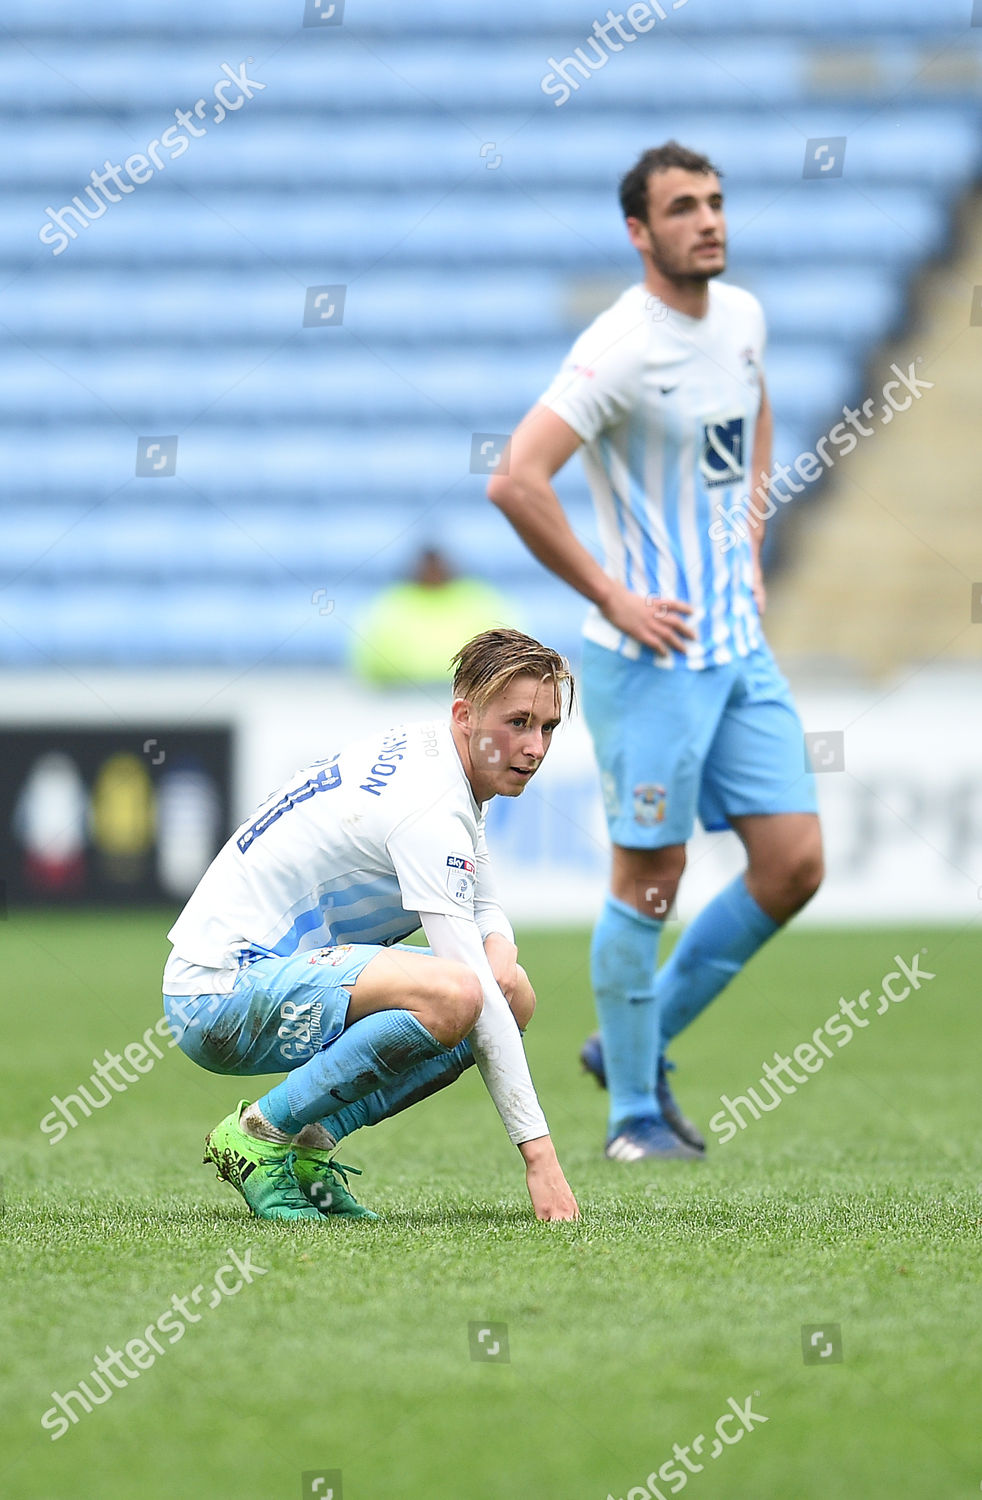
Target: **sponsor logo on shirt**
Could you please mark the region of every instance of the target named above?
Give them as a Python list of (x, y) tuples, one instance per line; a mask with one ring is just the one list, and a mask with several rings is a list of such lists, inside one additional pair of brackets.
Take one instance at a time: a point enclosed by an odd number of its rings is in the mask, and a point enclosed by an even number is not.
[(741, 416), (723, 417), (704, 424), (699, 463), (701, 476), (707, 487), (731, 485), (742, 480), (745, 475), (744, 446), (745, 442), (745, 417)]
[(469, 904), (472, 898), (476, 877), (476, 867), (474, 861), (464, 855), (453, 853), (447, 857), (447, 888), (452, 899), (463, 905)]

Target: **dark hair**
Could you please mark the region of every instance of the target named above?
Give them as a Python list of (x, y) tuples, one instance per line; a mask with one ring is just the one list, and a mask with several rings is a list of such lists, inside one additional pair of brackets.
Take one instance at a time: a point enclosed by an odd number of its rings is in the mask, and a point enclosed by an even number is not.
[(648, 180), (651, 175), (676, 167), (694, 173), (724, 175), (708, 158), (681, 145), (673, 139), (661, 146), (647, 149), (622, 179), (619, 186), (620, 205), (625, 218), (634, 217), (647, 223), (647, 196)]

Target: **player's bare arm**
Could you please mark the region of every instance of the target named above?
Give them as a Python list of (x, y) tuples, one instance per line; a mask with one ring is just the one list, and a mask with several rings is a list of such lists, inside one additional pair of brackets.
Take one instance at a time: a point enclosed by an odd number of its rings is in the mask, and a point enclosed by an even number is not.
[(599, 608), (611, 623), (660, 655), (686, 651), (686, 641), (695, 635), (684, 619), (692, 611), (689, 605), (679, 600), (640, 596), (609, 577), (574, 534), (550, 481), (582, 444), (580, 437), (569, 424), (548, 408), (537, 403), (518, 426), (510, 441), (508, 473), (492, 477), (487, 496), (504, 514), (539, 561)]
[(772, 464), (773, 438), (773, 414), (765, 381), (761, 374), (761, 399), (755, 431), (751, 469), (752, 483), (751, 493), (750, 536), (754, 567), (754, 595), (759, 613), (763, 614), (766, 607), (766, 591), (760, 559), (766, 523), (766, 509)]

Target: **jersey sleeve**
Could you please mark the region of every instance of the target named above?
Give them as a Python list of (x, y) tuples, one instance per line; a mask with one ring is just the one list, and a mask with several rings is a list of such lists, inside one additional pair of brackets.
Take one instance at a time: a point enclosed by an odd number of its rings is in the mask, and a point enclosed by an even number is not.
[(437, 812), (430, 816), (421, 816), (418, 811), (401, 821), (386, 839), (386, 848), (397, 878), (404, 907), (409, 911), (438, 913), (473, 918), (477, 877), (477, 855), (472, 834), (462, 818)]
[(510, 922), (499, 902), (493, 879), (490, 856), (487, 846), (483, 822), (479, 829), (476, 850), (477, 873), (474, 906), (474, 915), (482, 941), (492, 933), (498, 933), (514, 943), (514, 933)]
[(586, 442), (591, 442), (605, 429), (619, 425), (628, 415), (640, 398), (646, 324), (642, 314), (633, 323), (622, 314), (615, 320), (603, 314), (577, 339), (555, 378), (540, 398), (540, 403), (555, 412)]

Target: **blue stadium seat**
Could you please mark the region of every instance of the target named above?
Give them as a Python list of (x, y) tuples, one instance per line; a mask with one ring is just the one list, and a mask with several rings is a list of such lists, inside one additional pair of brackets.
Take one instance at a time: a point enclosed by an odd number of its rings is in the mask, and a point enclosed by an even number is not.
[[(584, 79), (574, 60), (598, 14), (594, 0), (502, 0), (493, 8), (367, 0), (345, 27), (298, 26), (300, 8), (254, 0), (170, 1), (164, 38), (141, 0), (95, 0), (81, 19), (75, 0), (7, 0), (0, 51), (0, 118), (13, 149), (0, 234), (0, 316), (10, 337), (0, 358), (0, 469), (6, 480), (0, 584), (0, 662), (15, 663), (339, 663), (375, 590), (407, 572), (422, 544), (439, 542), (456, 564), (517, 592), (531, 629), (576, 654), (584, 604), (537, 565), (485, 497), (486, 475), (471, 471), (474, 434), (505, 433), (546, 384), (578, 330), (639, 273), (616, 203), (616, 179), (640, 147), (674, 134), (718, 158), (726, 173), (733, 279), (761, 297), (769, 325), (767, 376), (776, 414), (775, 459), (790, 464), (863, 396), (864, 369), (877, 344), (901, 326), (912, 276), (948, 246), (954, 200), (980, 172), (981, 29), (968, 26), (967, 0), (837, 0), (790, 12), (784, 0), (675, 0), (652, 30)], [(204, 135), (59, 247), (50, 222), (104, 163), (143, 154), (199, 98)], [(135, 478), (137, 437), (173, 434), (179, 437), (175, 477)], [(556, 481), (579, 535), (596, 550), (595, 526), (578, 464)], [(303, 327), (308, 287), (346, 286), (342, 327)], [(247, 74), (266, 86), (220, 120), (213, 85), (248, 56)], [(807, 143), (846, 137), (843, 175), (804, 180)], [(556, 68), (572, 80), (560, 104)]]
[[(12, 416), (36, 414), (52, 421), (103, 420), (110, 413), (150, 434), (167, 424), (190, 427), (181, 445), (180, 477), (187, 476), (184, 453), (193, 454), (200, 434), (212, 431), (211, 415), (224, 425), (240, 423), (253, 429), (268, 427), (274, 440), (284, 424), (323, 425), (326, 434), (348, 424), (427, 424), (451, 419), (467, 434), (476, 431), (507, 433), (542, 392), (565, 355), (565, 345), (547, 346), (516, 364), (509, 354), (487, 349), (482, 353), (439, 352), (410, 359), (405, 351), (368, 352), (346, 346), (337, 357), (273, 358), (254, 370), (246, 353), (191, 368), (174, 356), (136, 364), (127, 354), (92, 355), (57, 349), (50, 357), (64, 373), (60, 379), (41, 360), (28, 365), (21, 379), (21, 361), (0, 361), (0, 400)], [(772, 349), (768, 362), (770, 380), (782, 396), (782, 410), (789, 419), (812, 417), (829, 390), (848, 389), (853, 365), (847, 350), (799, 339)]]
[[(827, 110), (797, 108), (762, 136), (757, 110), (744, 101), (742, 108), (679, 111), (662, 106), (646, 111), (643, 137), (635, 113), (607, 113), (587, 118), (566, 112), (529, 119), (521, 113), (499, 116), (494, 125), (497, 142), (482, 162), (473, 130), (466, 121), (432, 120), (415, 124), (409, 137), (413, 148), (393, 150), (393, 121), (383, 117), (366, 126), (358, 116), (336, 123), (331, 151), (297, 150), (297, 122), (283, 117), (241, 119), (226, 136), (201, 142), (178, 163), (166, 163), (160, 182), (197, 192), (223, 186), (229, 179), (247, 180), (263, 191), (324, 188), (363, 191), (454, 185), (487, 175), (487, 164), (526, 186), (593, 185), (609, 195), (621, 163), (628, 162), (641, 144), (673, 135), (693, 143), (713, 159), (738, 164), (741, 183), (785, 183), (802, 171), (805, 140), (833, 132), (848, 139), (849, 180), (855, 185), (898, 184), (943, 189), (977, 171), (981, 149), (975, 124), (958, 105), (891, 109), (889, 117), (868, 119), (868, 110), (839, 106), (831, 123)], [(34, 131), (10, 159), (7, 180), (46, 192), (55, 208), (70, 201), (111, 153), (117, 162), (126, 159), (123, 146), (107, 134), (104, 121), (95, 118), (80, 126), (69, 119)], [(160, 133), (160, 113), (132, 117), (126, 125), (130, 138), (147, 143)], [(897, 151), (898, 131), (905, 149)]]
[[(843, 62), (857, 42), (853, 27), (841, 39), (842, 55), (816, 62), (813, 43), (802, 37), (797, 13), (791, 35), (749, 37), (713, 28), (693, 46), (678, 29), (653, 34), (581, 83), (563, 107), (542, 87), (584, 39), (593, 20), (579, 33), (571, 27), (529, 41), (514, 29), (497, 33), (493, 47), (463, 37), (461, 25), (435, 47), (428, 39), (403, 31), (377, 55), (341, 35), (329, 51), (308, 35), (295, 34), (275, 48), (259, 38), (253, 44), (259, 62), (248, 72), (267, 86), (234, 115), (217, 122), (213, 106), (198, 128), (209, 128), (165, 169), (177, 175), (257, 128), (257, 117), (275, 124), (284, 116), (330, 122), (330, 138), (318, 151), (306, 131), (280, 167), (288, 175), (306, 161), (333, 160), (336, 130), (351, 126), (352, 112), (371, 109), (372, 118), (395, 112), (419, 114), (421, 97), (441, 101), (432, 121), (418, 121), (424, 133), (439, 121), (462, 126), (448, 140), (471, 138), (470, 166), (488, 170), (477, 150), (485, 139), (506, 138), (488, 111), (515, 110), (526, 121), (531, 99), (536, 117), (547, 123), (585, 112), (636, 111), (634, 131), (649, 134), (660, 110), (688, 116), (696, 108), (753, 110), (830, 102), (836, 107), (869, 100), (871, 84), (894, 108), (900, 90), (906, 100), (975, 103), (979, 80), (970, 50), (963, 68), (939, 69), (917, 42), (898, 43), (882, 33), (866, 38), (861, 68)], [(40, 53), (0, 39), (0, 106), (11, 111), (65, 110), (98, 127), (96, 157), (83, 163), (85, 176), (110, 153), (116, 160), (140, 150), (174, 122), (175, 108), (192, 108), (221, 79), (214, 38), (178, 43), (138, 37), (123, 43), (90, 36), (67, 43), (45, 39)], [(384, 159), (394, 172), (417, 170), (410, 135), (387, 139)], [(103, 101), (130, 117), (125, 126), (108, 124)], [(254, 50), (244, 36), (233, 62)], [(581, 75), (567, 65), (564, 74), (576, 83)], [(481, 123), (492, 118), (496, 124), (488, 135)], [(963, 16), (951, 39), (966, 30)], [(771, 122), (780, 131), (788, 122), (780, 118)]]
[[(819, 36), (832, 34), (932, 33), (947, 29), (957, 35), (965, 28), (965, 7), (956, 0), (936, 0), (930, 8), (915, 0), (827, 0), (822, 6), (794, 12), (791, 20), (783, 0), (745, 0), (737, 14), (726, 0), (702, 0), (689, 8), (686, 0), (674, 0), (662, 26), (685, 26), (695, 31), (779, 32), (789, 27)], [(426, 7), (411, 13), (397, 0), (374, 0), (359, 19), (359, 28), (384, 34), (470, 32), (475, 35), (570, 30), (575, 35), (588, 32), (597, 13), (595, 0), (541, 0), (532, 11), (519, 0), (502, 0), (494, 7), (463, 8), (453, 0), (430, 0)], [(294, 7), (276, 13), (266, 0), (215, 0), (205, 9), (193, 0), (170, 0), (167, 17), (169, 27), (183, 31), (208, 33), (226, 28), (290, 35), (297, 31)], [(70, 35), (79, 24), (77, 7), (69, 0), (48, 0), (42, 9), (30, 0), (6, 0), (5, 24), (17, 34), (50, 31)], [(92, 5), (86, 13), (84, 31), (113, 33), (127, 26), (138, 34), (148, 24), (144, 0), (113, 0), (113, 5)], [(337, 40), (338, 30), (327, 26), (322, 30), (328, 46)]]
[[(102, 262), (174, 266), (196, 262), (236, 268), (266, 256), (286, 274), (306, 276), (306, 284), (332, 284), (363, 271), (400, 241), (400, 264), (418, 267), (448, 266), (457, 270), (483, 263), (540, 269), (548, 261), (560, 275), (579, 269), (631, 277), (636, 271), (612, 194), (542, 192), (533, 197), (505, 187), (491, 203), (464, 187), (434, 203), (432, 195), (403, 194), (396, 199), (350, 193), (338, 202), (307, 202), (288, 195), (259, 199), (245, 192), (212, 192), (206, 202), (158, 191), (114, 206), (102, 219), (83, 226), (67, 215), (62, 222), (77, 237), (61, 251), (63, 267)], [(884, 185), (874, 195), (855, 193), (847, 179), (820, 183), (798, 180), (781, 192), (730, 187), (729, 222), (734, 256), (797, 262), (803, 245), (809, 258), (831, 257), (901, 265), (933, 254), (943, 245), (947, 226), (945, 210), (932, 191)], [(37, 235), (46, 221), (36, 199), (11, 194), (8, 214), (0, 223), (0, 263), (23, 255), (25, 240), (38, 246), (36, 261), (49, 258)]]
[(873, 346), (898, 324), (903, 312), (903, 285), (899, 278), (884, 278), (882, 271), (868, 265), (833, 268), (811, 265), (805, 268), (769, 269), (743, 279), (745, 284), (760, 298), (765, 309), (771, 346), (806, 340), (854, 349)]
[[(46, 355), (55, 343), (131, 346), (148, 340), (173, 346), (175, 327), (180, 329), (181, 347), (213, 342), (223, 351), (301, 333), (306, 289), (287, 274), (257, 267), (231, 277), (220, 269), (198, 267), (152, 273), (124, 267), (112, 274), (89, 267), (66, 278), (54, 261), (19, 279), (16, 296), (3, 297), (3, 321), (15, 336), (44, 341)], [(344, 312), (345, 326), (358, 337), (370, 339), (372, 348), (409, 343), (431, 345), (479, 340), (522, 344), (575, 332), (564, 284), (542, 272), (463, 273), (452, 279), (432, 271), (406, 271), (399, 273), (376, 271), (360, 276), (348, 289)], [(303, 334), (304, 348), (313, 351), (322, 334), (316, 330)]]
[(143, 361), (124, 349), (96, 353), (54, 347), (30, 362), (20, 354), (0, 360), (0, 401), (11, 415), (36, 413), (41, 419), (66, 420), (115, 414), (143, 431), (159, 430), (168, 423), (181, 429), (205, 413), (222, 421), (262, 424), (408, 421), (449, 417), (474, 430), (508, 430), (545, 387), (567, 351), (565, 343), (544, 345), (534, 358), (524, 357), (517, 367), (509, 354), (464, 351), (368, 350), (346, 330), (338, 329), (332, 345), (324, 344), (324, 333), (306, 337), (302, 351), (290, 349), (257, 364), (253, 352), (240, 349), (189, 364), (184, 352), (161, 353)]
[[(133, 343), (171, 345), (178, 325), (185, 350), (210, 343), (227, 352), (265, 340), (282, 340), (299, 329), (305, 296), (291, 279), (274, 274), (229, 277), (206, 268), (147, 275), (132, 268), (111, 275), (93, 269), (64, 280), (54, 269), (24, 277), (3, 310), (4, 323), (13, 336), (27, 339), (49, 360), (62, 361), (61, 347), (103, 346), (129, 349)], [(405, 344), (435, 348), (478, 342), (485, 348), (571, 343), (583, 321), (575, 317), (566, 284), (539, 272), (462, 273), (455, 278), (408, 270), (396, 275), (375, 273), (362, 277), (349, 288), (345, 309), (346, 328), (380, 354)], [(901, 317), (904, 287), (899, 277), (885, 279), (881, 268), (861, 262), (838, 269), (817, 261), (777, 267), (743, 261), (741, 280), (765, 305), (771, 341), (804, 337), (847, 344), (876, 342)], [(305, 352), (312, 355), (323, 337), (315, 330), (303, 335)], [(29, 379), (27, 359), (21, 368)]]

